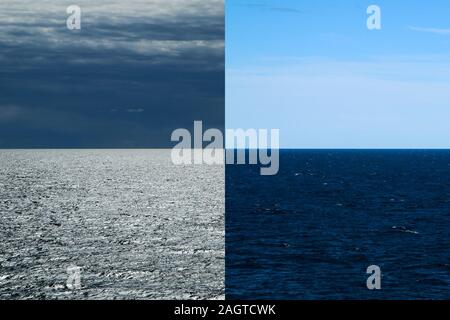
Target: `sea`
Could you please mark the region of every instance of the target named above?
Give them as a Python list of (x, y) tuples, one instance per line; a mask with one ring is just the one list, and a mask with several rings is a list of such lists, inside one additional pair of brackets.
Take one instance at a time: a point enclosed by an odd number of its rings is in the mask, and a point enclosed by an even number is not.
[[(234, 165), (220, 166), (198, 165), (175, 166), (170, 162), (170, 150), (0, 150), (0, 299), (291, 299), (295, 300), (374, 299), (450, 299), (450, 150), (280, 150), (280, 172), (274, 176), (261, 176), (259, 165)], [(380, 289), (368, 290), (369, 265), (380, 268)], [(78, 291), (68, 288), (69, 268), (80, 267), (81, 287)]]
[[(170, 150), (0, 150), (0, 299), (224, 299), (224, 166), (174, 166), (170, 159)], [(80, 281), (76, 288), (75, 273)]]
[[(263, 299), (324, 300), (347, 299), (351, 300), (450, 299), (450, 150), (280, 150), (280, 172), (274, 176), (261, 176), (258, 165), (226, 165), (226, 241), (225, 286), (227, 299)], [(379, 289), (369, 289), (366, 282), (372, 274), (367, 272), (368, 266), (377, 266), (381, 272)]]

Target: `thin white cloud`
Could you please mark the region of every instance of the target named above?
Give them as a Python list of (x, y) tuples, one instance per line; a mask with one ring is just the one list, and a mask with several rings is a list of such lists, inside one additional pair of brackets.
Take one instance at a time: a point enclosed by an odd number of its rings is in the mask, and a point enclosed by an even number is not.
[(228, 128), (250, 127), (257, 128), (279, 128), (282, 135), (281, 145), (285, 147), (322, 148), (433, 148), (449, 148), (448, 136), (450, 132), (448, 121), (450, 114), (450, 57), (446, 56), (395, 57), (370, 58), (364, 61), (348, 61), (314, 58), (303, 58), (291, 59), (286, 63), (274, 66), (274, 58), (264, 66), (248, 66), (226, 69), (226, 123)]
[(144, 109), (140, 108), (131, 108), (126, 110), (128, 111), (126, 112), (131, 113), (141, 113), (145, 111)]
[(411, 26), (408, 28), (413, 31), (421, 32), (425, 32), (430, 33), (441, 35), (450, 35), (450, 28), (428, 28)]

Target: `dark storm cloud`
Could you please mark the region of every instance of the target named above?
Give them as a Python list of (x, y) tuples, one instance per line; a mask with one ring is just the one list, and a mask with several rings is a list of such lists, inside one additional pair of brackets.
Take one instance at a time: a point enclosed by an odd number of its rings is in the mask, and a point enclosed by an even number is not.
[(191, 127), (194, 120), (203, 120), (206, 126), (224, 127), (224, 30), (222, 1), (168, 0), (162, 1), (78, 1), (82, 11), (82, 31), (70, 31), (65, 27), (66, 7), (72, 2), (58, 1), (41, 1), (38, 6), (32, 1), (8, 1), (0, 3), (0, 147), (171, 147), (170, 134), (177, 127)]

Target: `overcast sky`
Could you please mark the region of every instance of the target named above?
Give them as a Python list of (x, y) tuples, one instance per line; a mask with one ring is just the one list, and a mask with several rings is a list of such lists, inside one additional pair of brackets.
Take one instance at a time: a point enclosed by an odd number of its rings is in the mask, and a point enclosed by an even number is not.
[[(109, 0), (45, 1), (23, 0), (1, 0), (0, 5), (0, 148), (57, 147), (98, 148), (147, 147), (171, 147), (170, 134), (176, 128), (193, 126), (193, 120), (203, 120), (205, 126), (222, 128), (224, 124), (224, 5), (222, 0)], [(73, 3), (82, 8), (81, 30), (68, 30), (66, 26), (66, 8)]]

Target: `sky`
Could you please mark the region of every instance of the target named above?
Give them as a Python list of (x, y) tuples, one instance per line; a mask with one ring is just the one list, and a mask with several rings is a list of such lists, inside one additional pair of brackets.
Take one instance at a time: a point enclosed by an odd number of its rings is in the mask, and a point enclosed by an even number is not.
[[(229, 0), (226, 6), (226, 128), (280, 128), (280, 146), (287, 148), (450, 148), (450, 2), (446, 0), (395, 0), (323, 0), (317, 1), (295, 0)], [(366, 26), (368, 5), (378, 5), (381, 10), (381, 30), (369, 30)]]
[[(0, 5), (0, 148), (156, 148), (173, 146), (169, 136), (177, 128), (191, 128), (195, 120), (202, 120), (205, 127), (224, 128), (224, 0), (69, 0), (1, 0)], [(73, 3), (81, 7), (81, 30), (70, 30), (66, 27), (67, 7)]]

